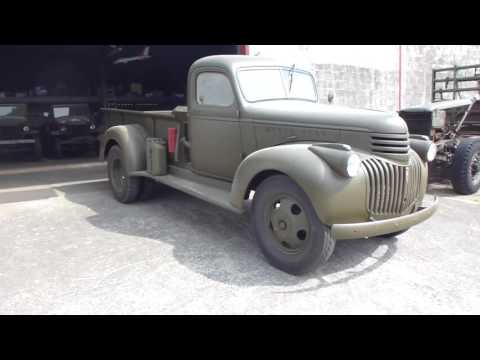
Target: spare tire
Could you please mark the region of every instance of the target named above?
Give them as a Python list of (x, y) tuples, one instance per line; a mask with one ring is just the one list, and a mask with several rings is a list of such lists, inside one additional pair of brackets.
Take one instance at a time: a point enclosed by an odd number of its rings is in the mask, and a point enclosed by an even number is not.
[(452, 166), (451, 179), (454, 190), (459, 194), (468, 195), (472, 194), (478, 191), (480, 187), (480, 139), (476, 138), (477, 139), (465, 139), (461, 141), (455, 153), (453, 164)]

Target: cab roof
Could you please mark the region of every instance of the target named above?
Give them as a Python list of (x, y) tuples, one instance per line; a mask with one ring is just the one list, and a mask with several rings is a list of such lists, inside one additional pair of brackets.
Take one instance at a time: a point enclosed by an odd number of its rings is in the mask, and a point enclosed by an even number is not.
[(192, 68), (201, 67), (207, 67), (209, 66), (226, 68), (232, 70), (242, 67), (247, 66), (275, 66), (290, 67), (294, 64), (292, 62), (288, 63), (288, 62), (277, 59), (265, 57), (256, 57), (245, 55), (214, 55), (202, 58), (196, 61), (192, 64)]

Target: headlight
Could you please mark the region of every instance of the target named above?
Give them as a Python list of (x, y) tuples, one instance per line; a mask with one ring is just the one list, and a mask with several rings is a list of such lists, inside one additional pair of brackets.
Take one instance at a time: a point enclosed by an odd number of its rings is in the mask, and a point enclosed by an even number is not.
[(91, 124), (90, 126), (90, 130), (95, 130), (96, 127), (95, 124)]
[(435, 159), (437, 151), (437, 146), (425, 136), (417, 135), (411, 135), (409, 140), (411, 148), (418, 153), (421, 158), (425, 161), (431, 162)]
[(430, 162), (434, 160), (436, 156), (437, 152), (437, 146), (433, 143), (432, 142), (428, 149), (426, 157), (428, 162)]
[(24, 126), (23, 129), (24, 132), (29, 132), (30, 130), (29, 126)]
[(361, 161), (359, 156), (356, 154), (351, 154), (348, 159), (346, 168), (346, 172), (348, 176), (353, 177), (357, 176), (361, 165)]
[(358, 175), (361, 165), (361, 160), (358, 154), (353, 152), (350, 146), (345, 144), (325, 143), (316, 143), (309, 147), (309, 150), (328, 163), (330, 167), (336, 171), (337, 173), (346, 177), (354, 177)]
[(444, 128), (446, 123), (446, 111), (442, 110), (434, 110), (432, 114), (432, 127), (435, 128)]
[(66, 132), (67, 130), (68, 129), (64, 126), (63, 125), (60, 129), (61, 132)]

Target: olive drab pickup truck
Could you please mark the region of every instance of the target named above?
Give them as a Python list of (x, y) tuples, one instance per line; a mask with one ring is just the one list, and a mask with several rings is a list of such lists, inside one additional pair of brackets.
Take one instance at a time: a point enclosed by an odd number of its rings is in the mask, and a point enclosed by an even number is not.
[(410, 135), (404, 121), (395, 113), (356, 109), (319, 104), (314, 79), (310, 73), (272, 59), (233, 55), (203, 57), (191, 65), (187, 82), (187, 107), (178, 107), (171, 111), (133, 111), (114, 109), (103, 109), (107, 129), (101, 140), (100, 157), (107, 160), (109, 180), (113, 194), (123, 204), (147, 197), (154, 182), (162, 183), (239, 214), (246, 212), (249, 199), (251, 204), (250, 216), (259, 246), (270, 264), (286, 272), (297, 275), (311, 271), (328, 260), (334, 250), (336, 241), (357, 238), (395, 236), (430, 218), (438, 206), (436, 198), (426, 199), (428, 168), (427, 163), (435, 157), (435, 146), (427, 137)]

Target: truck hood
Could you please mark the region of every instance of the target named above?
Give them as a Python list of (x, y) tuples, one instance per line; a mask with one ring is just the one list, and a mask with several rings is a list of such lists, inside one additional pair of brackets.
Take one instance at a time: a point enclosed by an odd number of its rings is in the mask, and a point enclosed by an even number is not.
[(365, 109), (356, 109), (347, 107), (321, 104), (304, 101), (288, 100), (267, 101), (249, 104), (245, 109), (245, 117), (253, 120), (280, 123), (284, 123), (286, 125), (352, 131), (397, 134), (404, 134), (408, 132), (408, 128), (404, 120), (395, 112), (387, 112)]

